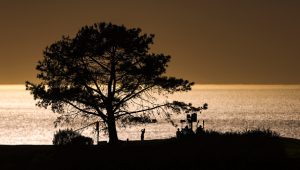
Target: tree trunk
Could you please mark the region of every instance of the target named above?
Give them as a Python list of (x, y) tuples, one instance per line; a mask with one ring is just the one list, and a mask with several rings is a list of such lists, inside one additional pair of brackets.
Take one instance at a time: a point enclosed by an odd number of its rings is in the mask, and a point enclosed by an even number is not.
[(110, 63), (111, 64), (110, 73), (110, 79), (108, 83), (107, 104), (107, 113), (108, 117), (107, 118), (107, 122), (109, 137), (109, 142), (110, 144), (114, 144), (118, 143), (118, 138), (116, 128), (115, 118), (112, 104), (114, 100), (114, 95), (113, 82), (115, 82), (115, 73), (116, 75), (115, 68), (115, 48), (114, 48)]
[(114, 144), (118, 143), (118, 139), (116, 127), (115, 118), (113, 114), (109, 114), (107, 122), (109, 137), (109, 142), (110, 144)]

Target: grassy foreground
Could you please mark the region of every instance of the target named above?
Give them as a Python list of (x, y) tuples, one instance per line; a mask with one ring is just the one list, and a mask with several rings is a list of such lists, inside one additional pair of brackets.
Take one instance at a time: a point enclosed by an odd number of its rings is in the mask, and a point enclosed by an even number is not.
[(116, 146), (105, 144), (98, 146), (70, 146), (60, 147), (56, 146), (36, 145), (0, 146), (0, 169), (50, 169), (54, 170), (59, 169), (296, 169), (300, 169), (300, 140), (285, 138), (279, 138), (232, 136), (211, 136), (207, 137), (201, 137), (191, 140), (183, 140), (179, 141), (175, 139), (143, 141), (145, 142), (136, 141), (124, 142)]

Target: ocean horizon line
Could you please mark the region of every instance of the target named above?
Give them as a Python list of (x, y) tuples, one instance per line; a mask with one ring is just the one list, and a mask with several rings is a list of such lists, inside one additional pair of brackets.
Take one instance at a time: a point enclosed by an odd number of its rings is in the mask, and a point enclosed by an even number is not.
[[(298, 84), (245, 84), (241, 83), (233, 84), (202, 84), (196, 83), (193, 87), (192, 85), (192, 89), (228, 89), (283, 89), (281, 88), (288, 89), (300, 89), (300, 83)], [(0, 90), (24, 90), (26, 89), (25, 84), (0, 84)]]

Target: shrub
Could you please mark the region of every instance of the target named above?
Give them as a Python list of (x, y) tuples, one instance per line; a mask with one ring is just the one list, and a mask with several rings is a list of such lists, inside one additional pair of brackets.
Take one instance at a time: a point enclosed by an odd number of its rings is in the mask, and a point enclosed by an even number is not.
[(258, 137), (278, 137), (280, 136), (279, 133), (276, 132), (269, 129), (266, 129), (262, 128), (264, 129), (256, 128), (258, 129), (249, 130), (245, 130), (243, 133), (243, 135), (247, 136)]
[(82, 136), (81, 134), (77, 132), (72, 130), (73, 129), (64, 129), (66, 130), (61, 130), (57, 131), (54, 135), (53, 141), (53, 145), (91, 145), (93, 144), (93, 140), (91, 138)]

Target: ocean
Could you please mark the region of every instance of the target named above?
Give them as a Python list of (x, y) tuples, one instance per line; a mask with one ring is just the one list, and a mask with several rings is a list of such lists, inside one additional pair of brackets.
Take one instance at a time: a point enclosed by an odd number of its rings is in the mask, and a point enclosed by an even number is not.
[[(247, 129), (264, 128), (268, 128), (279, 133), (281, 136), (300, 139), (300, 85), (195, 85), (192, 91), (185, 93), (176, 94), (169, 97), (169, 100), (180, 100), (193, 103), (195, 105), (201, 105), (208, 102), (208, 110), (204, 110), (197, 118), (202, 122), (204, 119), (205, 125), (205, 129), (224, 132), (233, 131), (242, 131)], [(50, 110), (36, 107), (33, 98), (23, 85), (0, 85), (0, 144), (7, 144), (11, 145), (22, 144), (52, 144), (53, 135), (57, 130), (67, 128), (63, 127), (55, 128), (53, 123), (57, 115)], [(158, 123), (146, 125), (128, 126), (125, 128), (118, 128), (118, 135), (121, 140), (140, 140), (140, 129), (146, 128), (145, 140), (174, 137), (177, 129), (185, 125), (179, 123), (179, 119), (185, 119), (186, 115), (178, 115), (173, 119), (179, 126), (175, 127), (163, 120), (158, 119)], [(82, 134), (96, 139), (96, 135), (92, 128), (81, 130)], [(100, 140), (106, 141), (108, 137), (104, 132), (100, 132)], [(80, 128), (80, 124), (74, 124), (73, 129)]]

